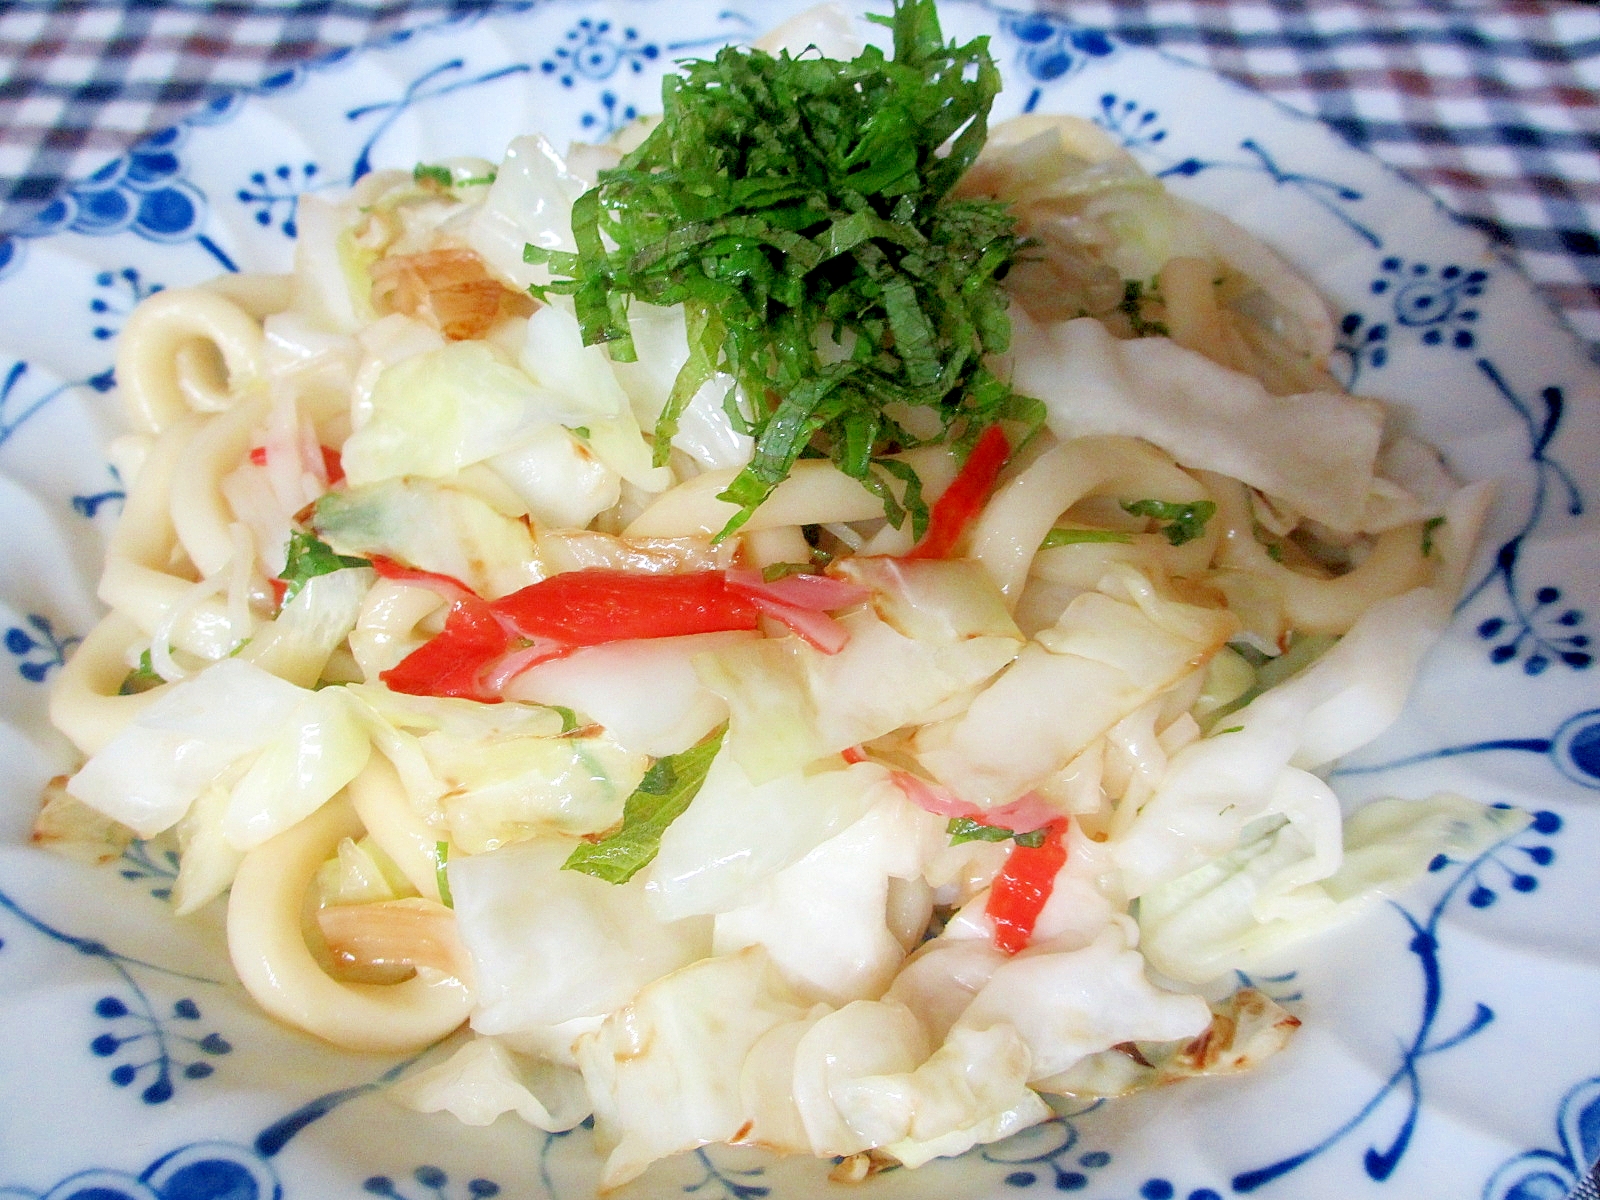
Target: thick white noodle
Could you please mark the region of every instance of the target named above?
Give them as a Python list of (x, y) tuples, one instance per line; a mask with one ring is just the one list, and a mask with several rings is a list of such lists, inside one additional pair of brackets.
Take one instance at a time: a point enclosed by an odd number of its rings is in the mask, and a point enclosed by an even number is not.
[[(177, 602), (171, 605), (151, 634), (150, 655), (151, 667), (162, 679), (171, 682), (186, 678), (189, 672), (173, 660), (171, 653), (173, 630), (213, 597), (225, 596), (227, 579), (219, 574), (190, 585)], [(223, 601), (222, 609), (226, 626), (224, 654), (229, 653), (238, 641), (238, 633), (227, 605)], [(224, 656), (219, 654), (207, 657), (218, 658)]]
[(146, 634), (131, 618), (114, 611), (102, 619), (76, 648), (58, 674), (50, 694), (50, 720), (86, 757), (95, 754), (156, 698), (156, 691), (124, 696), (118, 692), (129, 671), (128, 658), (130, 651), (143, 643)]
[(1340, 576), (1324, 579), (1302, 574), (1272, 559), (1255, 535), (1251, 505), (1245, 485), (1222, 476), (1201, 473), (1219, 507), (1214, 520), (1223, 539), (1217, 555), (1221, 566), (1242, 569), (1267, 579), (1281, 591), (1289, 627), (1305, 633), (1344, 634), (1362, 613), (1382, 600), (1426, 583), (1434, 564), (1423, 552), (1423, 524), (1418, 522), (1397, 527), (1378, 536), (1366, 557), (1354, 569)]
[[(123, 512), (111, 536), (97, 595), (109, 608), (132, 619), (148, 637), (165, 627), (168, 645), (213, 661), (227, 654), (236, 640), (227, 605), (217, 598), (194, 596), (195, 582), (184, 559), (173, 521), (171, 489), (204, 418), (188, 414), (170, 424), (153, 442), (126, 499)], [(169, 620), (173, 611), (184, 608), (177, 620)]]
[(232, 301), (205, 289), (173, 289), (150, 296), (134, 310), (119, 337), (115, 371), (121, 399), (131, 424), (140, 431), (159, 432), (190, 411), (212, 413), (224, 411), (245, 391), (260, 386), (264, 340), (259, 322)]
[(356, 625), (349, 637), (349, 647), (365, 681), (376, 682), (381, 672), (393, 667), (408, 653), (422, 643), (426, 635), (414, 632), (420, 622), (442, 607), (443, 600), (431, 590), (398, 581), (379, 579), (365, 596)]
[[(167, 572), (155, 570), (118, 557), (108, 557), (98, 595), (110, 608), (129, 617), (151, 638), (164, 628), (168, 645), (211, 661), (227, 656), (235, 644), (234, 628), (225, 600), (214, 594), (195, 597), (196, 583)], [(169, 615), (181, 609), (179, 615), (168, 624)]]
[(441, 898), (438, 883), (436, 854), (438, 843), (444, 839), (418, 816), (395, 768), (382, 753), (373, 753), (365, 768), (347, 788), (355, 810), (373, 841), (385, 852), (423, 897), (438, 902)]
[(253, 433), (266, 417), (266, 399), (252, 396), (205, 422), (184, 451), (182, 470), (175, 473), (170, 482), (169, 500), (172, 523), (185, 552), (201, 574), (208, 576), (224, 568), (233, 556), (234, 544), (230, 528), (237, 518), (222, 490), (222, 479), (236, 467), (250, 449)]
[[(884, 516), (883, 501), (825, 459), (796, 461), (789, 477), (777, 486), (741, 529), (752, 532), (788, 526), (857, 522)], [(731, 468), (705, 472), (669, 489), (650, 504), (623, 532), (629, 538), (716, 535), (738, 511), (738, 506), (716, 498), (739, 472)], [(926, 496), (937, 497), (955, 476), (956, 464), (953, 455), (943, 447), (930, 447), (891, 457), (910, 463), (920, 475)]]
[[(1013, 608), (1017, 603), (1040, 545), (1063, 512), (1087, 496), (1105, 494), (1129, 500), (1152, 499), (1178, 504), (1208, 499), (1205, 487), (1155, 448), (1131, 438), (1106, 436), (1080, 438), (1053, 446), (1002, 486), (980, 516), (973, 531), (971, 556), (983, 564)], [(1215, 547), (1215, 534), (1208, 523), (1206, 534), (1184, 546), (1184, 566), (1203, 570)]]
[(297, 824), (248, 853), (239, 867), (229, 898), (227, 930), (230, 957), (244, 986), (264, 1009), (277, 1018), (344, 1048), (397, 1054), (420, 1049), (449, 1034), (467, 1019), (473, 1003), (473, 990), (463, 981), (423, 967), (410, 979), (393, 985), (342, 983), (324, 972), (306, 943), (303, 918), (306, 895), (320, 867), (333, 854), (342, 838), (358, 838), (364, 829), (348, 799), (340, 795)]

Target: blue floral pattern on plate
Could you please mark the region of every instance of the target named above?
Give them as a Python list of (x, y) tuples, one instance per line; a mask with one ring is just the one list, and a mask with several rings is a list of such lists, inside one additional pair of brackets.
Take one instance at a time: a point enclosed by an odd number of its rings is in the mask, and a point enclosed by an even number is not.
[[(1382, 1051), (1357, 1051), (1362, 1030), (1332, 1022), (1323, 1044), (1264, 1070), (1257, 1089), (1185, 1088), (1160, 1136), (1125, 1126), (1142, 1101), (1064, 1106), (1055, 1120), (959, 1160), (886, 1176), (883, 1188), (980, 1200), (1031, 1190), (1114, 1200), (1483, 1196), (1487, 1200), (1557, 1197), (1600, 1150), (1600, 1050), (1577, 1042), (1506, 1066), (1505, 1046), (1541, 1046), (1540, 988), (1594, 1011), (1600, 1003), (1600, 939), (1577, 929), (1546, 956), (1521, 955), (1518, 941), (1600, 901), (1591, 866), (1600, 848), (1600, 710), (1594, 704), (1588, 624), (1600, 587), (1583, 535), (1600, 447), (1600, 390), (1579, 349), (1534, 303), (1520, 276), (1416, 192), (1318, 127), (1215, 78), (1056, 15), (957, 0), (945, 12), (953, 33), (989, 32), (1008, 82), (1003, 111), (1074, 111), (1094, 120), (1177, 191), (1224, 208), (1309, 268), (1339, 306), (1337, 363), (1349, 385), (1415, 405), (1418, 428), (1473, 473), (1502, 475), (1505, 493), (1456, 623), (1410, 713), (1390, 735), (1334, 775), (1341, 790), (1409, 789), (1419, 771), (1466, 771), (1511, 762), (1530, 772), (1525, 793), (1495, 777), (1474, 794), (1527, 807), (1533, 824), (1469, 863), (1437, 859), (1427, 881), (1366, 919), (1356, 961), (1345, 946), (1311, 947), (1254, 980), (1319, 1028), (1341, 969), (1382, 974), (1347, 1017), (1383, 1031)], [(0, 480), (16, 479), (29, 501), (0, 500), (42, 545), (93, 545), (96, 520), (119, 509), (123, 481), (85, 447), (104, 443), (115, 333), (134, 303), (157, 289), (244, 266), (281, 269), (292, 247), (301, 197), (387, 167), (463, 152), (493, 158), (520, 131), (598, 139), (650, 107), (671, 59), (751, 36), (783, 14), (657, 2), (539, 4), (283, 71), (254, 92), (210, 105), (84, 180), (0, 248), (0, 301), (27, 294), (0, 349)], [(594, 1156), (589, 1131), (468, 1130), (396, 1115), (379, 1093), (414, 1064), (353, 1062), (265, 1024), (229, 983), (168, 968), (170, 939), (200, 946), (202, 935), (141, 916), (113, 937), (81, 924), (82, 869), (17, 847), (0, 851), (0, 1002), (45, 1003), (60, 1016), (47, 1029), (20, 1031), (0, 1005), (0, 1109), (19, 1114), (4, 1135), (19, 1161), (0, 1161), (0, 1198), (130, 1200), (484, 1199), (517, 1194), (557, 1200), (591, 1194)], [(0, 561), (9, 730), (44, 746), (44, 690), (78, 638), (84, 579), (44, 588), (15, 562)], [(798, 1200), (827, 1190), (812, 1164), (771, 1164), (712, 1147), (661, 1166), (646, 1183), (653, 1195)], [(1434, 1108), (1459, 1101), (1461, 1084), (1525, 1098), (1500, 1140), (1467, 1145)], [(146, 905), (170, 892), (175, 864), (165, 847), (137, 842), (92, 882)], [(61, 763), (43, 750), (9, 786), (14, 805)], [(23, 1080), (42, 1073), (69, 1106), (23, 1106)], [(156, 1114), (166, 1123), (139, 1137), (162, 1152), (113, 1151), (119, 1137)], [(1220, 1149), (1189, 1132), (1192, 1120), (1250, 1131)], [(280, 1057), (298, 1064), (264, 1086), (249, 1073)], [(1460, 697), (1490, 696), (1480, 717)], [(1313, 1078), (1325, 1096), (1293, 1089)]]

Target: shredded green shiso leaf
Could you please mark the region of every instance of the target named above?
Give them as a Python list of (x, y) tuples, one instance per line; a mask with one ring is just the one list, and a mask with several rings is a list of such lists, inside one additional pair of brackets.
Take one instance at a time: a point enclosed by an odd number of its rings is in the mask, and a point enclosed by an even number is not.
[(1143, 499), (1136, 501), (1123, 503), (1122, 508), (1132, 515), (1152, 518), (1163, 523), (1160, 530), (1172, 546), (1179, 546), (1204, 536), (1206, 524), (1216, 514), (1215, 502), (1205, 500), (1190, 502), (1166, 502), (1154, 499)]
[(1032, 848), (1043, 846), (1048, 834), (1048, 829), (1043, 827), (1034, 830), (1018, 832), (1009, 828), (988, 825), (970, 818), (951, 818), (947, 823), (946, 831), (952, 845), (973, 841), (997, 842), (1011, 840), (1017, 845)]
[[(626, 310), (630, 301), (686, 306), (690, 351), (654, 431), (657, 461), (664, 462), (682, 410), (714, 373), (727, 372), (739, 383), (724, 405), (735, 426), (755, 438), (755, 456), (719, 497), (740, 507), (721, 535), (736, 530), (803, 456), (826, 456), (878, 495), (896, 526), (909, 511), (919, 538), (928, 516), (914, 473), (885, 454), (937, 439), (965, 447), (998, 418), (1042, 424), (1042, 405), (1017, 395), (983, 365), (984, 355), (1006, 350), (1011, 330), (999, 284), (1021, 246), (1013, 218), (999, 201), (953, 198), (951, 190), (981, 150), (1000, 77), (983, 37), (960, 46), (943, 42), (933, 0), (898, 0), (891, 18), (893, 58), (871, 46), (851, 62), (727, 47), (710, 60), (689, 61), (663, 83), (663, 118), (642, 144), (573, 204), (576, 255), (528, 248), (530, 261), (548, 261), (556, 280), (536, 292), (572, 295), (586, 344), (606, 343), (618, 361), (635, 357)], [(919, 440), (896, 418), (897, 406), (934, 410), (940, 434)], [(889, 488), (891, 477), (905, 485), (899, 498)]]
[(124, 678), (119, 687), (118, 694), (124, 696), (137, 695), (163, 685), (167, 681), (155, 671), (150, 650), (146, 648), (141, 654), (137, 666), (131, 669)]
[(707, 739), (682, 752), (657, 759), (633, 793), (626, 799), (621, 824), (599, 839), (576, 846), (561, 869), (578, 871), (615, 884), (624, 883), (656, 857), (664, 830), (685, 811), (702, 786), (727, 730), (725, 725)]
[(286, 565), (279, 577), (287, 586), (283, 598), (285, 605), (295, 597), (310, 579), (344, 569), (372, 566), (369, 559), (337, 554), (325, 543), (312, 534), (300, 530), (292, 531), (286, 554)]

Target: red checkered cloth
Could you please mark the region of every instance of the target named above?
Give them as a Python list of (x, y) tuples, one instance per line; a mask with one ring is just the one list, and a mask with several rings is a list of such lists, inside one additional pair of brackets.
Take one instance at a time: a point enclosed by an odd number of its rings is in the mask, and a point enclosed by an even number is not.
[[(1512, 253), (1550, 301), (1587, 341), (1600, 347), (1600, 8), (1591, 4), (1499, 0), (1340, 0), (1057, 0), (1051, 7), (1127, 41), (1199, 62), (1326, 121), (1355, 143), (1406, 173)], [(399, 0), (367, 4), (344, 0), (104, 3), (93, 0), (0, 5), (0, 234), (19, 229), (59, 191), (182, 114), (233, 89), (257, 85), (288, 65), (347, 50), (427, 25), (529, 7), (529, 0)]]

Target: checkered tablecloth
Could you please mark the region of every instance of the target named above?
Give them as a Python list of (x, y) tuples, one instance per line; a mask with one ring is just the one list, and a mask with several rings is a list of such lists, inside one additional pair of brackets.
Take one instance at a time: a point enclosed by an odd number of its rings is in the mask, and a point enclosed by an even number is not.
[[(1506, 249), (1600, 358), (1600, 4), (1512, 0), (1039, 0), (1086, 26), (1205, 65), (1329, 123), (1349, 140), (1405, 173)], [(185, 113), (235, 88), (256, 86), (286, 66), (378, 41), (398, 32), (479, 13), (529, 8), (538, 0), (225, 0), (216, 4), (192, 0), (0, 0), (0, 238), (25, 227), (59, 192)], [(1600, 1185), (1591, 1177), (1572, 1200), (1600, 1200)]]
[[(1074, 20), (1209, 66), (1326, 122), (1433, 192), (1448, 208), (1484, 230), (1521, 264), (1553, 306), (1600, 354), (1600, 5), (1526, 0), (1054, 0)], [(396, 32), (480, 12), (528, 7), (537, 0), (394, 0), (380, 4), (350, 0), (181, 0), (0, 2), (0, 235), (19, 229), (66, 185), (81, 179), (136, 140), (229, 89), (257, 84), (286, 65), (379, 40)]]

